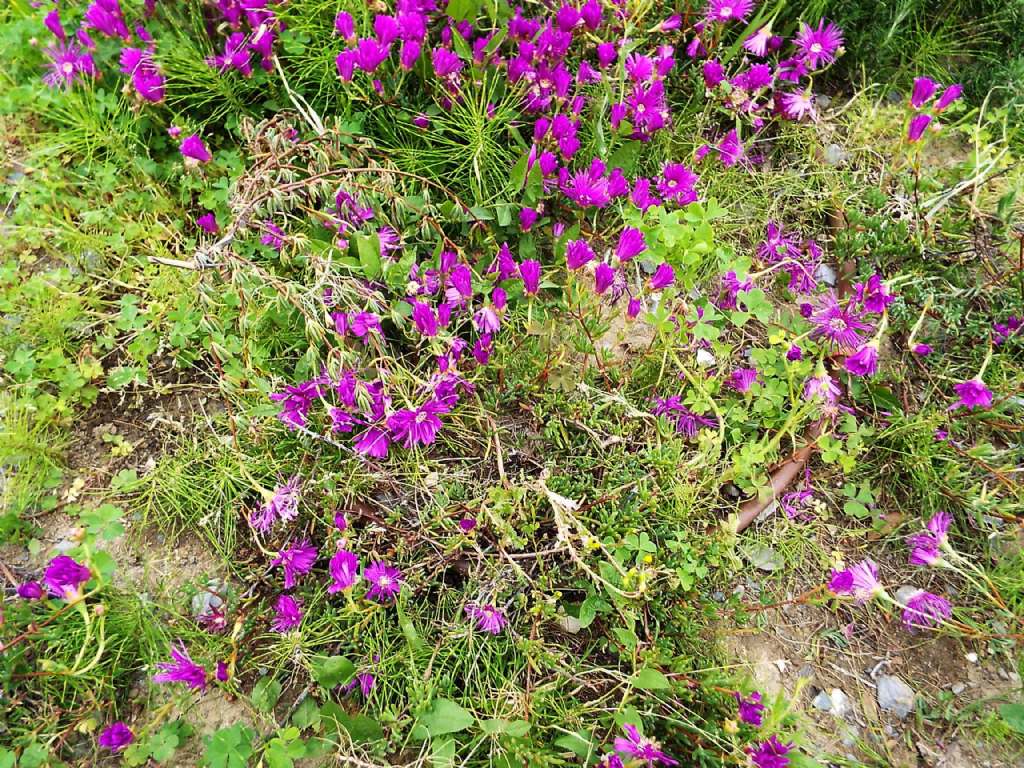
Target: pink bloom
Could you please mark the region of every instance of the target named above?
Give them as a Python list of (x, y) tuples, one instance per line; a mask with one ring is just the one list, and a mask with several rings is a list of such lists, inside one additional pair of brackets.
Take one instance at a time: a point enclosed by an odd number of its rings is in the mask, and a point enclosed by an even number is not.
[(151, 679), (156, 683), (164, 683), (183, 682), (190, 688), (194, 690), (205, 691), (207, 684), (207, 674), (205, 669), (192, 660), (183, 642), (179, 640), (171, 646), (172, 662), (158, 662), (157, 666), (161, 671)]
[(580, 239), (567, 242), (566, 253), (567, 265), (570, 270), (575, 270), (579, 269), (594, 259), (595, 255), (587, 242), (583, 240)]
[(914, 116), (909, 123), (907, 136), (909, 142), (913, 143), (919, 141), (922, 137), (925, 131), (931, 123), (933, 119), (932, 115), (927, 113), (921, 113)]
[(667, 263), (662, 263), (656, 269), (650, 280), (650, 286), (652, 290), (660, 290), (673, 284), (675, 277), (675, 273), (673, 267)]
[(278, 597), (275, 606), (275, 616), (271, 626), (272, 631), (279, 633), (284, 633), (296, 628), (301, 624), (302, 617), (301, 602), (290, 595), (283, 594)]
[(329, 572), (332, 578), (332, 582), (328, 588), (328, 592), (333, 594), (350, 589), (359, 578), (358, 574), (359, 564), (357, 556), (349, 551), (342, 549), (336, 552), (329, 562)]
[(625, 738), (619, 737), (615, 738), (613, 746), (616, 751), (633, 759), (646, 761), (648, 766), (660, 765), (669, 766), (679, 765), (676, 761), (660, 750), (659, 746), (656, 742), (641, 735), (636, 727), (630, 724), (625, 724), (623, 728), (626, 734)]
[(800, 50), (810, 67), (816, 69), (822, 64), (831, 64), (835, 59), (837, 53), (842, 46), (844, 41), (842, 31), (834, 24), (830, 22), (826, 26), (823, 18), (815, 29), (803, 22), (799, 32), (794, 40), (794, 45)]
[(363, 576), (372, 585), (366, 594), (367, 599), (383, 603), (392, 601), (399, 594), (404, 577), (399, 569), (381, 562), (376, 562), (364, 569)]
[(219, 230), (219, 226), (214, 213), (212, 212), (208, 212), (196, 219), (196, 223), (201, 229), (209, 234), (216, 234)]
[(940, 596), (922, 590), (918, 590), (906, 600), (901, 619), (908, 630), (913, 633), (921, 629), (927, 629), (935, 627), (949, 619), (952, 613), (952, 608), (948, 600)]
[(630, 227), (625, 227), (620, 234), (616, 250), (616, 256), (620, 262), (627, 262), (646, 250), (646, 245), (643, 233), (638, 229)]
[(179, 149), (183, 157), (187, 160), (191, 160), (197, 163), (205, 163), (211, 160), (212, 156), (201, 139), (197, 134), (192, 134), (182, 141)]
[(709, 0), (708, 6), (705, 13), (705, 17), (708, 21), (719, 22), (746, 21), (754, 6), (753, 0)]
[(992, 406), (993, 394), (980, 378), (976, 378), (955, 385), (954, 388), (960, 399), (950, 408), (964, 407), (972, 411), (975, 407), (986, 410)]
[(834, 572), (828, 586), (829, 590), (837, 596), (851, 596), (859, 603), (866, 603), (884, 590), (878, 579), (878, 567), (872, 560), (867, 559), (844, 571)]
[(541, 266), (539, 262), (531, 259), (527, 259), (520, 263), (519, 268), (520, 276), (523, 282), (524, 292), (528, 295), (535, 295), (539, 289), (539, 283), (541, 272)]
[(937, 89), (937, 83), (928, 77), (919, 77), (914, 80), (910, 101), (911, 105), (914, 109), (919, 109), (932, 99)]
[(499, 635), (507, 624), (507, 619), (502, 609), (489, 604), (485, 605), (479, 605), (472, 603), (465, 607), (466, 615), (474, 620), (479, 630), (494, 635)]
[(878, 346), (874, 343), (868, 343), (863, 346), (853, 354), (847, 357), (844, 363), (845, 370), (854, 375), (865, 377), (873, 376), (878, 371)]
[(271, 567), (282, 566), (284, 570), (284, 585), (287, 590), (295, 586), (297, 576), (304, 575), (310, 571), (317, 558), (317, 549), (306, 539), (302, 539), (297, 543), (279, 551), (278, 555), (270, 563)]

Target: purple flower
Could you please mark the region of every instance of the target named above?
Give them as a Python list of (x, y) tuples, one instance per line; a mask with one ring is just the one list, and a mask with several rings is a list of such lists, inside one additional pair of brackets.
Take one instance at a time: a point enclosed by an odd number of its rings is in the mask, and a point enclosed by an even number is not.
[(828, 586), (829, 590), (837, 596), (851, 596), (859, 603), (865, 603), (884, 590), (878, 579), (878, 567), (872, 560), (868, 559), (843, 571), (834, 571)]
[(359, 438), (353, 445), (353, 449), (357, 452), (366, 456), (383, 459), (387, 457), (391, 441), (389, 433), (384, 429), (377, 427), (369, 427)]
[(284, 231), (277, 225), (269, 220), (262, 223), (263, 233), (260, 239), (260, 243), (280, 252), (284, 245)]
[(290, 595), (282, 594), (278, 598), (275, 604), (275, 616), (271, 626), (272, 631), (279, 633), (285, 633), (300, 626), (303, 614), (300, 601)]
[(183, 642), (179, 640), (171, 646), (172, 662), (158, 662), (157, 667), (162, 671), (152, 677), (154, 683), (169, 683), (180, 682), (184, 683), (194, 690), (205, 691), (207, 684), (207, 674), (205, 669), (192, 660)]
[(609, 753), (601, 757), (596, 766), (596, 768), (624, 768), (624, 764), (619, 756), (613, 753)]
[(570, 270), (577, 270), (584, 266), (595, 258), (595, 255), (587, 242), (581, 239), (568, 241), (566, 248), (566, 255), (567, 265)]
[(638, 229), (631, 227), (626, 227), (621, 231), (616, 249), (616, 256), (620, 262), (627, 262), (647, 249), (643, 233)]
[(367, 73), (372, 73), (390, 55), (390, 45), (383, 44), (378, 40), (371, 38), (360, 38), (354, 52), (354, 64), (360, 69)]
[(358, 687), (364, 699), (368, 697), (374, 687), (376, 678), (372, 673), (364, 672), (357, 675), (343, 687), (343, 692), (346, 694), (350, 693)]
[(367, 599), (383, 603), (392, 601), (400, 591), (404, 577), (399, 569), (381, 562), (376, 562), (365, 568), (362, 575), (371, 585), (366, 595)]
[(272, 393), (269, 397), (272, 401), (280, 403), (282, 409), (278, 415), (278, 419), (291, 429), (305, 426), (309, 411), (313, 404), (322, 394), (322, 381), (315, 379), (292, 386), (286, 386), (283, 393)]
[(527, 259), (519, 264), (519, 270), (520, 276), (523, 282), (524, 292), (528, 295), (534, 295), (538, 292), (541, 273), (541, 266), (538, 260)]
[(902, 616), (902, 620), (909, 632), (936, 627), (950, 618), (952, 611), (951, 604), (947, 599), (923, 590), (917, 590), (906, 600)]
[(129, 727), (122, 721), (116, 721), (105, 728), (99, 735), (97, 742), (100, 747), (104, 748), (116, 753), (121, 751), (134, 742), (135, 736)]
[(604, 177), (604, 166), (596, 159), (587, 170), (576, 173), (562, 187), (563, 193), (580, 206), (584, 208), (591, 207), (602, 208), (607, 205), (611, 198), (608, 179)]
[(615, 280), (616, 274), (615, 270), (607, 263), (602, 262), (597, 265), (594, 272), (595, 280), (595, 292), (600, 295), (606, 291), (611, 287)]
[(911, 105), (914, 109), (919, 109), (932, 99), (938, 87), (936, 82), (927, 77), (919, 77), (914, 79), (910, 101)]
[(675, 279), (675, 272), (673, 267), (667, 263), (662, 263), (656, 269), (650, 280), (650, 288), (653, 290), (659, 290), (671, 286)]
[(758, 372), (756, 367), (750, 368), (741, 368), (732, 372), (729, 379), (728, 386), (738, 392), (743, 393), (747, 392), (757, 380)]
[(616, 737), (613, 744), (615, 751), (634, 759), (647, 761), (648, 766), (660, 765), (671, 766), (679, 765), (676, 761), (660, 750), (656, 742), (641, 735), (636, 727), (627, 723), (623, 727), (627, 737)]
[(43, 598), (44, 592), (42, 585), (34, 580), (20, 584), (17, 588), (18, 597), (25, 600), (39, 600)]
[(835, 347), (841, 349), (855, 349), (863, 343), (859, 335), (859, 331), (867, 331), (871, 329), (870, 325), (866, 324), (849, 308), (843, 308), (833, 294), (828, 294), (824, 300), (820, 309), (812, 316), (811, 321), (815, 327), (811, 335), (816, 338), (824, 338)]
[(598, 45), (596, 51), (600, 68), (605, 68), (612, 64), (617, 59), (617, 52), (616, 45), (611, 42), (605, 42)]
[(108, 37), (120, 37), (126, 41), (131, 39), (131, 35), (125, 23), (122, 10), (117, 0), (96, 0), (86, 9), (83, 19), (83, 26), (96, 30)]
[(337, 34), (344, 39), (350, 40), (355, 38), (355, 26), (353, 18), (348, 12), (342, 11), (336, 15), (334, 27)]
[(907, 134), (908, 141), (912, 143), (920, 140), (933, 119), (932, 115), (926, 113), (922, 113), (914, 116), (910, 121)]
[(473, 620), (480, 631), (495, 635), (499, 635), (507, 624), (507, 619), (502, 609), (498, 608), (491, 604), (479, 605), (471, 603), (464, 608), (468, 617)]
[(872, 376), (878, 371), (878, 347), (876, 343), (868, 343), (863, 346), (853, 354), (847, 357), (844, 363), (845, 369), (850, 373), (856, 376)]
[(212, 156), (201, 139), (197, 134), (192, 134), (182, 141), (179, 148), (183, 157), (196, 163), (205, 163), (211, 160)]
[(942, 560), (937, 541), (934, 536), (924, 533), (919, 533), (908, 537), (907, 544), (911, 549), (908, 562), (912, 565), (926, 567), (937, 564)]
[(818, 24), (817, 28), (813, 28), (806, 23), (802, 23), (800, 30), (794, 40), (794, 45), (799, 49), (807, 63), (810, 67), (816, 69), (822, 64), (831, 64), (844, 41), (841, 29), (831, 22), (826, 25), (823, 18)]
[(95, 77), (97, 73), (95, 65), (91, 55), (82, 51), (76, 43), (57, 43), (46, 48), (45, 53), (48, 59), (49, 72), (43, 78), (43, 83), (52, 88), (63, 88), (68, 89), (79, 76), (88, 76)]
[(44, 18), (44, 25), (56, 38), (62, 42), (66, 41), (66, 34), (64, 30), (60, 19), (58, 9), (53, 9)]
[(963, 86), (959, 84), (952, 84), (945, 89), (933, 106), (934, 111), (938, 113), (960, 98), (963, 92)]
[(88, 567), (79, 563), (69, 556), (60, 554), (51, 561), (44, 573), (44, 581), (51, 595), (69, 601), (80, 598), (82, 594), (82, 585), (91, 579), (91, 572)]
[(350, 589), (359, 578), (358, 574), (359, 564), (357, 556), (348, 550), (340, 549), (331, 559), (329, 565), (329, 572), (333, 580), (328, 588), (328, 592), (333, 594)]
[(306, 539), (302, 539), (297, 543), (279, 551), (278, 556), (271, 561), (270, 566), (274, 567), (280, 565), (284, 568), (284, 585), (287, 590), (295, 585), (297, 576), (308, 573), (317, 559), (317, 549)]
[(716, 420), (698, 415), (682, 404), (680, 396), (676, 395), (670, 397), (654, 399), (655, 406), (651, 412), (656, 416), (664, 416), (673, 422), (677, 432), (691, 439), (695, 437), (702, 426), (712, 428), (716, 426)]
[(219, 230), (219, 226), (214, 213), (212, 212), (207, 212), (207, 213), (197, 218), (196, 223), (201, 229), (209, 234), (216, 234)]
[(787, 755), (796, 747), (793, 743), (782, 744), (776, 735), (772, 735), (769, 739), (761, 743), (756, 750), (748, 747), (747, 751), (751, 758), (752, 763), (758, 768), (787, 768), (791, 762)]
[(770, 25), (761, 27), (743, 41), (743, 48), (756, 56), (762, 57), (766, 55), (769, 41), (771, 37), (771, 29)]
[(816, 116), (813, 94), (808, 91), (803, 92), (783, 92), (780, 97), (780, 104), (784, 115), (789, 118), (797, 121), (801, 120), (805, 117), (809, 117), (813, 120)]
[(976, 407), (986, 410), (992, 406), (993, 394), (980, 378), (975, 378), (955, 385), (954, 389), (960, 399), (950, 409), (962, 407), (972, 410)]
[(916, 355), (923, 357), (928, 356), (933, 351), (931, 346), (927, 344), (923, 343), (919, 343), (913, 347), (912, 352)]
[(667, 200), (671, 200), (680, 205), (684, 205), (696, 201), (697, 197), (695, 187), (699, 176), (681, 164), (675, 163), (669, 163), (664, 166), (657, 188), (659, 193)]
[(395, 442), (401, 441), (405, 448), (411, 448), (417, 445), (428, 445), (433, 443), (439, 430), (443, 427), (439, 416), (448, 413), (450, 409), (446, 404), (438, 400), (429, 400), (422, 405), (415, 409), (401, 409), (390, 416), (387, 421), (387, 426), (391, 434), (391, 439)]
[(762, 703), (762, 696), (760, 692), (754, 692), (750, 697), (745, 698), (738, 692), (734, 692), (734, 697), (737, 702), (739, 719), (743, 722), (759, 728), (763, 722), (763, 714), (765, 707)]
[(754, 6), (753, 0), (709, 0), (708, 6), (705, 13), (705, 17), (708, 21), (717, 22), (746, 21)]
[(702, 65), (702, 74), (705, 84), (708, 89), (713, 89), (725, 79), (724, 69), (721, 63), (716, 59), (709, 59)]
[(523, 232), (529, 231), (538, 218), (539, 214), (537, 210), (532, 208), (525, 207), (520, 210), (519, 215), (520, 226)]
[(803, 397), (808, 400), (819, 398), (826, 403), (830, 404), (834, 404), (837, 400), (840, 394), (840, 390), (834, 379), (828, 374), (823, 372), (819, 375), (810, 378), (806, 381), (803, 392)]
[(787, 350), (786, 359), (791, 362), (802, 360), (803, 356), (803, 352), (799, 345), (794, 344)]

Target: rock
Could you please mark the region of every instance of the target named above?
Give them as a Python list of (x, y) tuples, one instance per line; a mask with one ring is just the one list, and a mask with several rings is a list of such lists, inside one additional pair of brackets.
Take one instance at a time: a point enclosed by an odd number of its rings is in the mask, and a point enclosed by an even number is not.
[(839, 166), (844, 164), (848, 158), (848, 152), (838, 144), (832, 143), (827, 146), (824, 151), (824, 160), (826, 164), (834, 166)]
[(959, 695), (967, 688), (966, 684), (961, 682), (957, 682), (952, 685), (950, 689), (954, 695)]
[(877, 680), (877, 688), (876, 692), (878, 703), (881, 709), (892, 713), (901, 719), (905, 718), (914, 708), (916, 694), (912, 688), (900, 678), (893, 675), (882, 675)]
[(969, 663), (976, 664), (979, 658), (977, 653), (973, 652), (969, 652), (971, 653), (966, 654), (965, 658)]
[(905, 605), (908, 599), (920, 590), (912, 585), (902, 585), (896, 590), (895, 598), (900, 605)]
[(832, 710), (833, 706), (831, 698), (828, 693), (823, 690), (822, 689), (812, 701), (812, 706), (822, 712), (829, 712)]
[(832, 689), (829, 695), (832, 703), (832, 714), (837, 717), (841, 718), (852, 712), (852, 703), (847, 695), (841, 689)]
[(834, 287), (836, 283), (836, 273), (834, 269), (826, 263), (822, 262), (818, 266), (815, 272), (815, 278), (820, 282), (824, 283), (830, 287)]
[(557, 617), (556, 623), (561, 630), (569, 634), (578, 634), (582, 629), (582, 624), (577, 618), (567, 614), (564, 614)]

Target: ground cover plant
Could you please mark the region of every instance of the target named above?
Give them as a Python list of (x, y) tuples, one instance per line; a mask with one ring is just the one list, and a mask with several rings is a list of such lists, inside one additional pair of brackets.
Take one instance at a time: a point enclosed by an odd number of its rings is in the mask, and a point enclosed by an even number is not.
[(338, 0), (96, 1), (9, 4), (0, 27), (5, 198), (0, 224), (2, 422), (0, 765), (641, 766), (1018, 765), (1024, 751), (1022, 672), (1024, 253), (1020, 111), (1011, 5), (951, 2), (943, 15), (911, 2), (873, 18), (857, 3), (417, 0), (370, 4)]

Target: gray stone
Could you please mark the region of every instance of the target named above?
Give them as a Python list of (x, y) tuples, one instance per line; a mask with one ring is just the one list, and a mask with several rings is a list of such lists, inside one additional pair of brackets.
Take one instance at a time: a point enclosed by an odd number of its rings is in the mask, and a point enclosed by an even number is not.
[(829, 712), (832, 710), (833, 706), (831, 698), (826, 691), (822, 690), (818, 694), (812, 701), (812, 706), (813, 706), (820, 711), (825, 712)]
[(876, 693), (878, 702), (881, 709), (892, 713), (901, 719), (905, 718), (913, 711), (916, 695), (913, 689), (900, 678), (893, 675), (883, 675), (877, 678), (877, 689)]
[(852, 704), (848, 696), (841, 689), (832, 689), (829, 695), (832, 703), (832, 714), (839, 718), (844, 717), (852, 711)]
[(839, 166), (844, 164), (848, 158), (848, 152), (838, 144), (832, 143), (825, 148), (824, 155), (824, 159), (825, 163), (834, 166)]
[(960, 695), (966, 689), (967, 685), (961, 682), (957, 682), (952, 685), (950, 691), (955, 695)]

